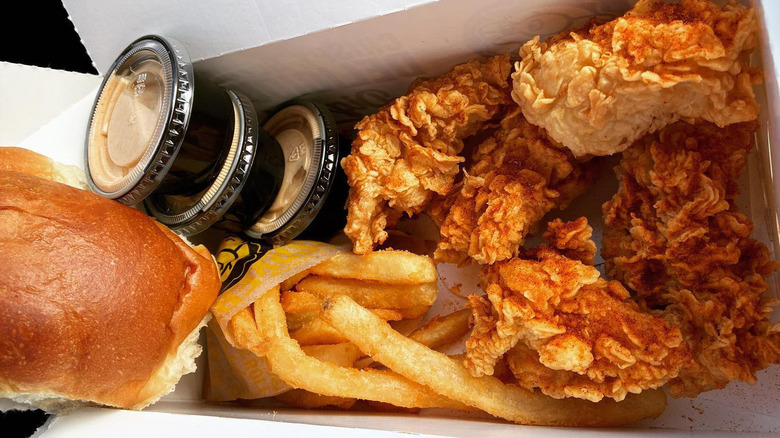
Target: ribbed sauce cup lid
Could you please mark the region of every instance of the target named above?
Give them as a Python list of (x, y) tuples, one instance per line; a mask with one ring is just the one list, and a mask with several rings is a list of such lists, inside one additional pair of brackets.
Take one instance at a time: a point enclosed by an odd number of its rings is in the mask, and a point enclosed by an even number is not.
[(292, 216), (305, 202), (308, 194), (315, 183), (316, 171), (312, 166), (318, 166), (320, 152), (315, 149), (315, 139), (321, 138), (319, 124), (314, 114), (307, 107), (296, 105), (285, 108), (274, 115), (265, 123), (263, 128), (280, 143), (285, 159), (285, 168), (282, 182), (279, 192), (271, 206), (251, 229), (264, 234), (274, 231), (289, 221)]
[(277, 244), (281, 244), (295, 238), (309, 226), (322, 207), (331, 187), (338, 162), (338, 140), (329, 113), (311, 102), (299, 101), (285, 107), (273, 115), (263, 126), (267, 133), (276, 138), (283, 151), (285, 162), (283, 181), (273, 204), (256, 223), (243, 231), (250, 237), (267, 240)]
[(227, 212), (250, 176), (250, 170), (259, 148), (274, 146), (263, 144), (263, 141), (274, 141), (258, 135), (258, 126), (256, 113), (248, 97), (233, 91), (227, 91), (234, 105), (234, 124), (232, 140), (228, 147), (227, 156), (215, 179), (200, 192), (177, 195), (154, 193), (144, 200), (145, 208), (159, 221), (186, 236), (200, 233), (217, 221)]
[(86, 162), (88, 180), (93, 190), (102, 195), (129, 204), (137, 204), (154, 189), (170, 166), (188, 124), (192, 95), (191, 89), (193, 72), (188, 55), (181, 45), (174, 41), (155, 36), (149, 36), (137, 40), (125, 49), (106, 74), (93, 109), (86, 141)]

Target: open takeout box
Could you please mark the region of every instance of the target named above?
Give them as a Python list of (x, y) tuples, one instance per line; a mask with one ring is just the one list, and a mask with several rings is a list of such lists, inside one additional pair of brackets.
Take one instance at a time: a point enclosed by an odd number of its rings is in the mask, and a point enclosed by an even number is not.
[[(138, 0), (133, 3), (65, 0), (65, 6), (98, 70), (104, 72), (124, 47), (142, 34), (158, 33), (184, 42), (198, 68), (219, 84), (246, 92), (260, 111), (302, 95), (326, 103), (345, 126), (404, 92), (413, 77), (438, 75), (453, 65), (476, 56), (512, 52), (536, 34), (547, 35), (585, 22), (589, 17), (617, 15), (630, 7), (632, 0), (487, 1), (443, 0), (341, 1), (337, 2), (248, 0), (230, 2)], [(200, 398), (205, 360), (201, 356), (198, 373), (184, 377), (176, 391), (142, 413), (91, 407), (54, 420), (46, 435), (159, 435), (166, 434), (199, 436), (253, 432), (276, 434), (318, 434), (324, 436), (363, 436), (370, 433), (352, 428), (372, 429), (377, 436), (399, 432), (457, 436), (527, 434), (534, 436), (560, 434), (560, 429), (525, 427), (479, 418), (443, 417), (437, 414), (409, 415), (327, 411), (275, 410), (206, 403)], [(100, 78), (17, 65), (0, 63), (0, 144), (20, 144), (67, 164), (83, 165), (83, 139), (90, 110)], [(758, 151), (751, 154), (741, 181), (740, 208), (756, 222), (755, 237), (769, 244), (778, 258), (778, 216), (780, 209), (780, 95), (778, 85), (780, 38), (780, 5), (772, 0), (753, 0), (762, 21), (760, 62), (764, 63), (765, 83), (757, 89), (763, 112)], [(664, 416), (615, 433), (626, 434), (698, 432), (780, 432), (780, 366), (760, 372), (755, 386), (732, 382), (725, 390), (708, 392), (695, 399), (672, 399)], [(614, 192), (615, 182), (601, 184), (574, 203), (563, 217), (584, 213), (600, 219), (599, 204)], [(473, 273), (441, 265), (442, 292), (448, 284), (462, 283), (465, 291), (474, 286)], [(595, 431), (567, 430), (567, 434), (587, 436)], [(769, 291), (778, 296), (777, 273)]]

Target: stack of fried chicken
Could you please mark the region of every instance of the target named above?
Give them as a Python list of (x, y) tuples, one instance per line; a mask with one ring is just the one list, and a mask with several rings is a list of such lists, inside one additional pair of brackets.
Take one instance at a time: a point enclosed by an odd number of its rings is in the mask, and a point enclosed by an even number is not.
[[(761, 77), (746, 62), (757, 43), (755, 11), (732, 2), (720, 8), (704, 0), (683, 0), (676, 5), (657, 0), (640, 0), (630, 12), (611, 21), (593, 21), (582, 28), (525, 44), (513, 69), (508, 56), (469, 62), (436, 79), (414, 84), (409, 93), (360, 122), (351, 155), (342, 162), (351, 184), (347, 232), (356, 253), (367, 253), (386, 239), (387, 231), (403, 216), (427, 212), (438, 226), (441, 237), (433, 257), (439, 262), (478, 263), (483, 294), (467, 297), (474, 318), (464, 363), (474, 376), (492, 375), (500, 364), (511, 371), (515, 384), (558, 398), (573, 397), (596, 401), (606, 397), (620, 401), (628, 394), (667, 385), (672, 396), (694, 396), (738, 380), (754, 383), (756, 372), (780, 361), (780, 325), (769, 320), (776, 301), (767, 296), (767, 278), (777, 266), (765, 244), (752, 238), (753, 223), (737, 209), (737, 181), (754, 146), (759, 108), (751, 88)], [(549, 221), (543, 234), (548, 243), (525, 249), (525, 239), (552, 210), (564, 208), (588, 188), (598, 169), (599, 156), (621, 153), (618, 191), (603, 207), (605, 227), (601, 253), (607, 278), (593, 265), (597, 250), (587, 219)]]

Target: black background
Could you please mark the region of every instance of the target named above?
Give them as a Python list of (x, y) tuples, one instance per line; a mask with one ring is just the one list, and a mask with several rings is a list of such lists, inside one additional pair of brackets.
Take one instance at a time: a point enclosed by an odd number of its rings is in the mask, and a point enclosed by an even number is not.
[[(93, 74), (98, 74), (60, 0), (14, 2), (13, 5), (5, 5), (4, 19), (0, 31), (2, 42), (0, 49), (0, 61)], [(47, 419), (49, 415), (39, 411), (12, 411), (0, 414), (0, 435), (10, 438), (31, 436)]]
[(2, 36), (2, 43), (0, 50), (0, 61), (4, 61), (83, 73), (98, 74), (71, 22), (65, 9), (59, 0), (13, 2), (11, 5), (5, 5), (2, 25), (0, 29)]

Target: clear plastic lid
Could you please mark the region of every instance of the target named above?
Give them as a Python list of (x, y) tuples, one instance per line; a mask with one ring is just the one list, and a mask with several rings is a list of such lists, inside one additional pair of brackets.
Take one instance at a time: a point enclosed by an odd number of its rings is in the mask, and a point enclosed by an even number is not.
[(293, 215), (298, 212), (305, 203), (316, 182), (321, 156), (321, 122), (315, 113), (304, 105), (294, 105), (285, 108), (272, 116), (263, 127), (271, 136), (275, 137), (282, 149), (285, 160), (284, 174), (281, 186), (273, 203), (260, 219), (250, 229), (248, 233), (261, 235), (273, 232), (289, 222)]
[(163, 137), (171, 115), (175, 89), (174, 71), (168, 50), (160, 41), (150, 39), (136, 42), (123, 53), (107, 74), (94, 108), (87, 140), (87, 161), (90, 177), (96, 189), (106, 196), (117, 198), (128, 192), (139, 182), (155, 156)]

